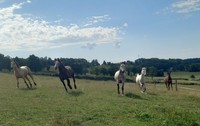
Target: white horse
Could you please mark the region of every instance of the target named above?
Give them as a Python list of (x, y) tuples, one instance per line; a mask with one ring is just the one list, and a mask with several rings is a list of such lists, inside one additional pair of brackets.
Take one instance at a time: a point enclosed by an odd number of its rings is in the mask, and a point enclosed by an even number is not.
[[(12, 58), (11, 61), (11, 68), (15, 69), (14, 70), (14, 73), (17, 80), (17, 88), (19, 88), (19, 78), (23, 78), (24, 82), (26, 83), (27, 87), (28, 88), (32, 88), (32, 85), (27, 75), (29, 75), (34, 83), (35, 87), (36, 85), (36, 84), (33, 78), (30, 68), (26, 66), (19, 66)], [(30, 87), (29, 86), (26, 81), (27, 79), (30, 85)]]
[(141, 72), (140, 76), (138, 73), (136, 76), (136, 83), (140, 85), (139, 86), (142, 94), (143, 93), (146, 91), (145, 78), (146, 73), (146, 69), (144, 66), (141, 71)]
[(120, 90), (119, 83), (122, 83), (122, 97), (124, 94), (124, 84), (126, 75), (125, 72), (125, 65), (123, 62), (120, 66), (119, 70), (117, 71), (116, 72), (114, 76), (115, 81), (116, 79), (117, 84), (118, 94), (120, 94), (119, 88)]

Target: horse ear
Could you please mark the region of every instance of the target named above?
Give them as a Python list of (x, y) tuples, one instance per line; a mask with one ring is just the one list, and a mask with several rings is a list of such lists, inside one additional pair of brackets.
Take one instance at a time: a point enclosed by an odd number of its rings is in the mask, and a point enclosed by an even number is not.
[(58, 58), (57, 60), (60, 62), (62, 61)]

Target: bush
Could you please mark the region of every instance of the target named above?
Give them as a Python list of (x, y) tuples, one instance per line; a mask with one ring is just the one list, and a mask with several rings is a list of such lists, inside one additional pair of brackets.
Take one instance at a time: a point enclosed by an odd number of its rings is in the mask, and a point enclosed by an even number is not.
[(192, 74), (190, 77), (190, 78), (194, 79), (195, 77), (196, 76)]

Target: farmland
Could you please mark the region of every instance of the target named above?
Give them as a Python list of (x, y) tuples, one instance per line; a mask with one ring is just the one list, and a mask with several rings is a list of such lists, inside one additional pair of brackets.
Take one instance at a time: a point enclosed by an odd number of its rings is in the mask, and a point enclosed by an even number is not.
[[(4, 126), (27, 125), (31, 126), (40, 125), (48, 126), (69, 125), (85, 125), (89, 126), (100, 125), (117, 125), (121, 126), (134, 125), (139, 126), (150, 125), (154, 126), (155, 125), (163, 126), (168, 125), (179, 125), (183, 126), (194, 125), (200, 125), (200, 85), (179, 85), (178, 91), (167, 91), (164, 84), (160, 83), (156, 85), (147, 82), (147, 94), (140, 93), (138, 86), (134, 83), (125, 83), (125, 96), (117, 95), (117, 87), (114, 81), (101, 81), (78, 79), (77, 82), (78, 90), (73, 89), (66, 93), (60, 81), (57, 77), (35, 76), (35, 79), (38, 85), (32, 89), (27, 89), (23, 81), (20, 79), (20, 88), (16, 90), (16, 82), (14, 74), (0, 73), (0, 125)], [(190, 77), (185, 75), (184, 75), (184, 77)]]

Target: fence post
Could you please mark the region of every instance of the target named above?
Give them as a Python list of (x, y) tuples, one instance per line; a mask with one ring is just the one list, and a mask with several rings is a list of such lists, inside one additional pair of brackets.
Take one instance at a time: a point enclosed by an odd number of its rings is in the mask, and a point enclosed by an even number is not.
[(176, 91), (178, 91), (177, 82), (177, 78), (176, 81)]

